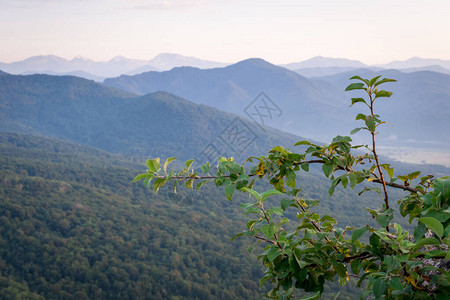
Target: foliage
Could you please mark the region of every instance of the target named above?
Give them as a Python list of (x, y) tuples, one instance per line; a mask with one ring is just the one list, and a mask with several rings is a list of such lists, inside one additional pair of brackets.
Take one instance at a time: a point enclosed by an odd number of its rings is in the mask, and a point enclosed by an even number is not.
[(264, 273), (255, 258), (245, 254), (248, 244), (230, 245), (229, 240), (246, 222), (239, 214), (239, 207), (220, 200), (221, 191), (213, 187), (205, 187), (200, 196), (195, 211), (180, 207), (170, 199), (171, 193), (153, 195), (142, 186), (130, 184), (134, 174), (138, 172), (134, 162), (117, 155), (65, 142), (39, 137), (0, 133), (0, 299), (179, 299), (260, 299), (260, 289), (256, 281)]
[[(359, 278), (358, 284), (364, 288), (363, 296), (378, 299), (428, 298), (444, 299), (449, 292), (448, 252), (450, 225), (450, 177), (436, 178), (430, 175), (420, 177), (420, 172), (414, 172), (404, 175), (395, 175), (393, 167), (389, 164), (381, 163), (376, 150), (375, 137), (380, 126), (385, 123), (375, 112), (374, 103), (390, 97), (393, 93), (379, 88), (383, 83), (396, 81), (378, 76), (368, 80), (355, 75), (351, 79), (359, 81), (349, 85), (346, 90), (365, 91), (366, 97), (351, 98), (351, 105), (365, 105), (370, 113), (360, 113), (355, 117), (364, 124), (353, 130), (352, 134), (362, 130), (369, 132), (371, 139), (370, 145), (353, 145), (349, 136), (336, 136), (329, 145), (318, 145), (308, 141), (300, 141), (294, 146), (306, 146), (305, 152), (300, 154), (280, 146), (273, 147), (266, 156), (250, 157), (242, 164), (236, 163), (233, 158), (220, 158), (215, 169), (216, 175), (210, 175), (211, 169), (209, 163), (201, 167), (202, 176), (192, 168), (193, 160), (185, 161), (185, 168), (178, 172), (167, 170), (167, 165), (173, 158), (167, 160), (162, 170), (159, 158), (147, 160), (148, 171), (137, 176), (134, 181), (142, 180), (156, 192), (168, 182), (173, 180), (175, 188), (182, 181), (187, 188), (198, 189), (208, 181), (224, 187), (226, 199), (231, 200), (237, 191), (250, 194), (253, 201), (241, 205), (244, 214), (252, 216), (243, 231), (235, 236), (248, 236), (266, 245), (258, 257), (266, 268), (265, 274), (259, 283), (272, 282), (276, 286), (267, 293), (268, 298), (293, 298), (295, 288), (308, 292), (307, 299), (314, 299), (322, 296), (325, 281), (337, 281), (344, 286), (351, 277)], [(308, 172), (311, 164), (321, 164), (323, 174), (332, 181), (328, 194), (333, 195), (337, 186), (354, 188), (358, 185), (367, 182), (378, 186), (364, 186), (360, 194), (373, 190), (379, 195), (381, 206), (366, 208), (377, 224), (357, 228), (348, 226), (338, 228), (336, 219), (328, 215), (321, 215), (311, 210), (321, 202), (305, 198), (298, 182), (298, 172)], [(401, 215), (407, 216), (414, 227), (413, 236), (400, 225), (394, 222), (394, 207), (390, 202), (388, 187), (404, 190), (410, 194), (399, 200)], [(273, 188), (260, 193), (256, 191), (255, 181), (263, 178), (268, 179)], [(296, 211), (296, 221), (286, 217), (291, 210)], [(356, 152), (365, 149), (366, 153)]]

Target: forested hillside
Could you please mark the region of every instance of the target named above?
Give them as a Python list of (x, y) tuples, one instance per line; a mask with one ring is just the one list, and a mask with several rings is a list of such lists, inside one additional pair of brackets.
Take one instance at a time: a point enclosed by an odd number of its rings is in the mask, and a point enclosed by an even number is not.
[(197, 205), (195, 210), (183, 209), (163, 194), (156, 196), (141, 185), (130, 184), (136, 170), (126, 166), (129, 162), (104, 152), (46, 139), (2, 133), (0, 147), (0, 208), (0, 299), (7, 299), (18, 296), (35, 298), (94, 299), (176, 298), (203, 299), (208, 298), (237, 299), (259, 298), (260, 292), (257, 281), (262, 272), (255, 257), (247, 254), (247, 241), (230, 243), (230, 238), (244, 225), (243, 218), (239, 216), (239, 205), (222, 200), (213, 189), (207, 189), (196, 196)]
[[(198, 105), (166, 92), (160, 92), (138, 97), (134, 95), (84, 79), (67, 76), (62, 77), (46, 75), (37, 75), (21, 76), (5, 74), (0, 77), (0, 131), (12, 131), (53, 137), (91, 146), (110, 152), (144, 157), (157, 156), (176, 156), (182, 158), (201, 156), (202, 151), (212, 142), (220, 153), (229, 156), (242, 156), (267, 152), (273, 144), (292, 145), (298, 137), (269, 128), (263, 128), (248, 119), (242, 118), (236, 119), (237, 116), (203, 105)], [(228, 131), (232, 134), (234, 130), (245, 131), (247, 142), (237, 147), (227, 144)]]

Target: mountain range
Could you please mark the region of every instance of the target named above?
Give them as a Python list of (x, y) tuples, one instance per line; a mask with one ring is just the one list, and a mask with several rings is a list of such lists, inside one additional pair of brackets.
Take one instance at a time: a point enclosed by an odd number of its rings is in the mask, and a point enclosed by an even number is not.
[[(365, 108), (356, 106), (349, 108), (350, 98), (364, 96), (360, 93), (347, 93), (343, 91), (350, 82), (349, 78), (356, 74), (370, 78), (382, 74), (386, 77), (397, 79), (398, 83), (386, 84), (383, 88), (394, 91), (394, 97), (387, 99), (379, 100), (376, 107), (377, 113), (393, 126), (385, 126), (379, 137), (380, 144), (394, 144), (398, 146), (428, 147), (440, 150), (447, 149), (450, 143), (450, 133), (439, 130), (439, 128), (450, 128), (450, 75), (427, 71), (406, 73), (396, 70), (375, 71), (368, 69), (356, 69), (327, 76), (307, 78), (287, 69), (269, 63), (260, 59), (250, 59), (226, 67), (206, 70), (187, 67), (177, 68), (164, 72), (149, 72), (132, 76), (122, 76), (105, 80), (104, 84), (134, 93), (143, 94), (159, 91), (167, 91), (199, 104), (204, 104), (230, 112), (253, 118), (257, 122), (298, 135), (311, 137), (317, 140), (328, 141), (337, 133), (346, 135), (360, 123), (354, 121), (354, 116)], [(267, 102), (272, 106), (272, 111), (267, 110), (258, 97), (262, 91), (268, 98)], [(274, 113), (263, 119), (262, 114)]]
[[(298, 137), (268, 128), (263, 129), (250, 120), (220, 111), (215, 108), (203, 105), (198, 105), (166, 92), (157, 92), (140, 96), (84, 79), (70, 76), (30, 75), (11, 75), (3, 73), (0, 76), (0, 131), (18, 132), (57, 138), (87, 145), (110, 152), (144, 157), (159, 156), (175, 156), (186, 159), (207, 154), (203, 151), (209, 151), (214, 148), (223, 155), (236, 156), (254, 153), (263, 153), (269, 149), (270, 145), (281, 144), (286, 145), (293, 144)], [(246, 131), (239, 137), (241, 144), (237, 145), (234, 140), (227, 137), (233, 130)]]
[[(162, 53), (150, 60), (136, 59), (131, 59), (121, 56), (117, 56), (108, 61), (94, 61), (90, 59), (78, 56), (70, 60), (52, 55), (40, 56), (34, 56), (21, 61), (9, 63), (4, 63), (0, 62), (0, 70), (13, 74), (23, 74), (21, 75), (41, 73), (52, 75), (72, 75), (94, 80), (99, 82), (108, 77), (114, 77), (122, 75), (133, 75), (151, 71), (166, 71), (175, 67), (188, 66), (204, 69), (224, 67), (230, 64), (227, 63), (212, 61), (171, 53)], [(421, 71), (433, 71), (450, 74), (450, 61), (438, 59), (427, 59), (416, 57), (403, 61), (394, 61), (389, 63), (376, 65), (368, 65), (356, 60), (352, 60), (341, 58), (334, 58), (318, 56), (303, 61), (283, 64), (279, 66), (295, 71), (304, 76), (309, 77), (330, 75), (360, 68), (368, 68), (372, 70), (391, 69), (398, 69), (406, 72)]]
[(24, 60), (10, 63), (0, 63), (0, 70), (13, 74), (33, 74), (40, 73), (54, 75), (73, 75), (99, 81), (107, 77), (118, 76), (122, 74), (136, 74), (148, 71), (165, 70), (169, 70), (178, 66), (192, 66), (202, 68), (206, 68), (221, 67), (227, 65), (224, 63), (216, 62), (170, 53), (162, 53), (150, 60), (129, 59), (122, 56), (117, 56), (108, 61), (94, 61), (90, 59), (79, 56), (69, 60), (52, 55), (40, 56), (34, 56)]

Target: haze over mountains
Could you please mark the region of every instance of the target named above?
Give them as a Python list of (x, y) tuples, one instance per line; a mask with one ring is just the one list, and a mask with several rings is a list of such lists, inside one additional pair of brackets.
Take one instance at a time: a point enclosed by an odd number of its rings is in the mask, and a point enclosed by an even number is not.
[[(358, 69), (324, 77), (307, 78), (287, 69), (273, 65), (261, 59), (249, 59), (227, 67), (205, 70), (187, 67), (177, 68), (164, 72), (149, 72), (133, 76), (123, 76), (104, 80), (105, 85), (140, 94), (144, 94), (159, 91), (167, 91), (199, 104), (204, 104), (244, 116), (254, 117), (257, 122), (259, 114), (268, 114), (267, 108), (263, 107), (257, 97), (263, 91), (272, 102), (272, 106), (280, 109), (281, 117), (274, 110), (271, 120), (264, 118), (265, 124), (284, 131), (324, 141), (330, 140), (337, 133), (347, 135), (352, 129), (361, 125), (353, 119), (357, 113), (364, 110), (363, 106), (349, 108), (350, 98), (363, 96), (355, 92), (344, 92), (345, 87), (350, 83), (349, 78), (356, 74), (370, 78), (381, 74), (389, 78), (396, 78), (398, 82), (385, 85), (385, 89), (392, 90), (394, 94), (393, 98), (379, 100), (376, 109), (377, 113), (393, 126), (384, 126), (378, 138), (381, 144), (392, 144), (398, 146), (427, 147), (435, 149), (448, 149), (450, 142), (450, 132), (435, 129), (442, 128), (450, 128), (450, 75), (429, 71), (406, 73), (396, 70), (386, 70), (381, 73), (368, 69)], [(255, 106), (260, 110), (256, 113)]]
[(90, 59), (79, 56), (69, 60), (52, 55), (40, 56), (34, 56), (21, 61), (10, 63), (0, 63), (0, 70), (13, 74), (30, 74), (41, 73), (53, 75), (73, 75), (93, 80), (100, 81), (104, 78), (118, 76), (122, 74), (136, 74), (148, 71), (162, 70), (162, 71), (171, 69), (178, 66), (192, 66), (202, 68), (222, 67), (228, 64), (194, 58), (177, 54), (167, 53), (162, 53), (150, 60), (129, 59), (122, 56), (117, 56), (108, 61), (94, 61)]
[[(249, 59), (230, 65), (174, 54), (164, 53), (151, 60), (132, 60), (122, 57), (116, 57), (107, 62), (97, 62), (81, 57), (77, 57), (69, 61), (55, 56), (40, 56), (9, 64), (0, 63), (0, 69), (26, 74), (37, 72), (55, 75), (72, 75), (98, 81), (117, 88), (141, 95), (158, 91), (165, 91), (182, 97), (192, 102), (204, 104), (249, 118), (257, 124), (261, 123), (285, 131), (323, 141), (327, 141), (336, 134), (346, 134), (359, 124), (353, 120), (356, 109), (346, 107), (352, 94), (343, 92), (344, 87), (349, 83), (348, 78), (356, 74), (363, 74), (369, 77), (381, 74), (400, 80), (387, 88), (394, 92), (394, 96), (379, 107), (379, 113), (394, 126), (386, 126), (379, 137), (380, 144), (426, 149), (443, 153), (446, 164), (450, 164), (450, 157), (447, 150), (450, 139), (446, 130), (440, 133), (433, 128), (449, 128), (448, 104), (449, 94), (449, 61), (436, 59), (424, 59), (415, 57), (402, 62), (398, 61), (383, 65), (370, 66), (355, 60), (320, 57), (314, 57), (306, 61), (277, 66), (260, 59)], [(275, 107), (272, 111), (257, 106), (258, 101), (252, 102), (262, 92)], [(262, 113), (273, 113), (270, 118), (263, 118)], [(124, 73), (129, 74), (104, 80), (105, 76), (114, 77)], [(397, 71), (383, 68), (397, 67)], [(331, 133), (330, 126), (335, 130)]]
[[(151, 71), (164, 71), (169, 70), (175, 67), (188, 66), (204, 69), (224, 67), (230, 64), (230, 63), (212, 61), (170, 53), (162, 53), (149, 60), (135, 59), (131, 59), (121, 56), (117, 56), (107, 61), (96, 61), (79, 56), (69, 60), (52, 55), (38, 56), (34, 56), (24, 60), (10, 63), (6, 63), (0, 62), (0, 70), (13, 74), (31, 74), (42, 73), (52, 75), (72, 75), (89, 79), (101, 82), (104, 78), (119, 76), (123, 74), (128, 75), (133, 75)], [(318, 56), (302, 61), (279, 65), (285, 68), (295, 71), (304, 76), (309, 77), (330, 75), (360, 68), (369, 68), (373, 70), (386, 69), (398, 69), (408, 72), (427, 70), (450, 74), (450, 61), (438, 59), (427, 59), (416, 57), (403, 61), (394, 61), (389, 63), (376, 65), (368, 65), (356, 60), (340, 58), (333, 58)]]
[[(269, 150), (271, 145), (280, 144), (287, 146), (292, 145), (298, 137), (268, 128), (264, 130), (249, 120), (239, 119), (235, 116), (204, 105), (200, 106), (166, 92), (160, 92), (139, 96), (84, 79), (68, 76), (33, 75), (23, 76), (2, 73), (0, 77), (0, 131), (16, 132), (56, 138), (87, 145), (110, 152), (143, 157), (174, 156), (186, 159), (196, 157), (206, 160), (208, 156), (202, 158), (202, 152), (211, 143), (219, 150), (219, 154), (239, 157), (246, 154), (263, 153)], [(232, 140), (227, 140), (228, 129), (233, 131), (234, 126), (240, 131), (246, 128), (248, 143), (235, 145)]]

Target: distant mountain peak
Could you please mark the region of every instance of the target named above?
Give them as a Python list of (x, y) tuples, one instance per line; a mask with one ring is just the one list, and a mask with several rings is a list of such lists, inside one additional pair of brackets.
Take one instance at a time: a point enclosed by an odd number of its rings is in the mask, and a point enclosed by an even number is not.
[(59, 57), (55, 55), (38, 55), (36, 56), (32, 56), (24, 60), (24, 62), (35, 63), (44, 63), (52, 61), (59, 62), (66, 62), (67, 60), (63, 58)]
[(109, 61), (112, 62), (119, 62), (129, 60), (126, 57), (119, 55), (114, 57)]
[(361, 62), (356, 60), (352, 60), (344, 58), (336, 58), (330, 57), (316, 56), (311, 58), (304, 61), (286, 64), (281, 65), (281, 66), (289, 69), (294, 70), (305, 68), (316, 68), (337, 67), (344, 67), (363, 68), (368, 66)]
[(81, 61), (86, 62), (91, 61), (91, 59), (84, 57), (80, 55), (78, 55), (74, 57), (71, 61)]
[(258, 66), (262, 66), (266, 67), (269, 66), (274, 67), (276, 66), (267, 61), (261, 58), (250, 58), (238, 62), (235, 64), (233, 65), (247, 65)]
[(396, 60), (386, 64), (376, 65), (377, 67), (397, 69), (420, 68), (436, 65), (448, 70), (450, 69), (450, 60), (446, 60), (434, 58), (423, 58), (416, 56), (415, 56), (405, 60)]
[(156, 56), (152, 59), (148, 61), (148, 64), (158, 69), (163, 70), (169, 70), (175, 67), (189, 66), (204, 69), (220, 67), (223, 67), (227, 65), (226, 63), (217, 62), (205, 60), (190, 56), (184, 56), (179, 54), (173, 53), (161, 53)]

